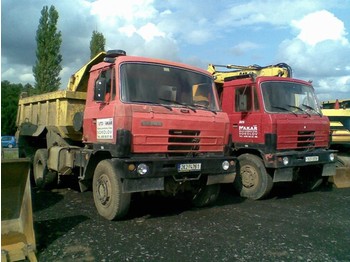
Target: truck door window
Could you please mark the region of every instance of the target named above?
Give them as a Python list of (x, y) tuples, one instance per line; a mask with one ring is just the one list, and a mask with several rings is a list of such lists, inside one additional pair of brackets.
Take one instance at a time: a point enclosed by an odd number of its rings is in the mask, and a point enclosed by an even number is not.
[(254, 98), (254, 109), (252, 110), (257, 111), (258, 111), (260, 110), (258, 97), (256, 88), (253, 88)]
[(112, 71), (111, 73), (112, 73), (111, 77), (111, 81), (112, 95), (112, 100), (115, 100), (116, 92), (116, 85), (115, 76), (115, 72), (114, 67)]
[(243, 86), (245, 87), (240, 87), (236, 89), (235, 94), (235, 111), (238, 112), (245, 112), (252, 111), (252, 88), (249, 86)]

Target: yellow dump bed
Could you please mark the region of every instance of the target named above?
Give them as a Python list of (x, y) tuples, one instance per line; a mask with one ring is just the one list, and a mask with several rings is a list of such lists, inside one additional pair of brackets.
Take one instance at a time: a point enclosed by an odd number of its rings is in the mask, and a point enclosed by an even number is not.
[(20, 98), (18, 106), (17, 120), (16, 124), (21, 135), (39, 136), (45, 128), (60, 134), (61, 137), (70, 139), (74, 141), (81, 141), (82, 136), (81, 132), (73, 130), (73, 118), (76, 113), (84, 111), (89, 73), (92, 66), (103, 61), (104, 57), (106, 56), (106, 52), (100, 52), (74, 74), (70, 78), (68, 85), (66, 89), (29, 97), (24, 97)]
[(77, 141), (81, 141), (81, 132), (74, 131), (73, 124), (73, 118), (75, 113), (84, 111), (86, 96), (86, 92), (78, 92), (63, 90), (47, 93), (19, 99), (17, 118), (17, 122), (16, 123), (19, 128), (19, 131), (23, 134), (37, 136), (46, 128), (60, 134), (62, 138), (68, 138)]

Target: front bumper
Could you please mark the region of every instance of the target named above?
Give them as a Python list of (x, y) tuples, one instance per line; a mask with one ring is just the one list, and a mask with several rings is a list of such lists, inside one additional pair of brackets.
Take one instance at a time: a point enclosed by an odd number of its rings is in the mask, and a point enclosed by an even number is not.
[[(185, 157), (162, 158), (139, 157), (124, 159), (113, 159), (114, 164), (123, 181), (123, 192), (137, 192), (157, 190), (164, 190), (164, 182), (166, 177), (173, 177), (175, 181), (180, 183), (193, 180), (198, 180), (204, 176), (206, 176), (206, 184), (231, 183), (234, 181), (236, 170), (236, 157), (228, 156), (211, 156), (209, 157), (194, 157), (189, 158)], [(143, 174), (138, 173), (138, 168), (140, 165), (147, 166), (147, 172)], [(223, 167), (223, 162), (229, 163), (228, 167), (225, 171)], [(185, 166), (189, 169), (179, 168)], [(194, 167), (195, 170), (189, 170)]]
[[(231, 156), (211, 156), (209, 157), (198, 157), (192, 158), (184, 157), (162, 158), (139, 157), (123, 159), (114, 159), (117, 167), (122, 170), (121, 175), (122, 178), (162, 177), (173, 176), (178, 177), (195, 176), (200, 174), (203, 175), (215, 175), (235, 173), (236, 169), (236, 158)], [(198, 163), (197, 167), (200, 166), (200, 170), (191, 170), (191, 167), (187, 170), (179, 170), (179, 164), (188, 164), (194, 166)], [(137, 171), (137, 167), (141, 164), (145, 164), (148, 168), (148, 172), (141, 176)], [(229, 166), (227, 170), (222, 169), (222, 164), (225, 161), (229, 161)]]
[[(322, 176), (334, 176), (336, 172), (336, 154), (334, 154), (338, 151), (332, 150), (319, 149), (321, 150), (315, 150), (311, 152), (301, 152), (297, 151), (281, 152), (274, 154), (265, 154), (264, 159), (266, 167), (275, 169), (274, 171), (273, 182), (284, 182), (293, 181), (295, 178), (295, 170), (300, 167), (310, 167), (314, 166), (318, 168), (322, 168)], [(333, 160), (331, 160), (330, 154), (333, 154)], [(288, 161), (285, 160), (288, 159)]]
[[(317, 149), (317, 150), (305, 152), (296, 151), (292, 151), (273, 153), (264, 154), (264, 160), (266, 168), (275, 168), (300, 167), (314, 165), (335, 164), (336, 154), (337, 151), (335, 150)], [(334, 156), (334, 160), (330, 160), (330, 156), (332, 153)], [(289, 163), (284, 162), (287, 157)]]

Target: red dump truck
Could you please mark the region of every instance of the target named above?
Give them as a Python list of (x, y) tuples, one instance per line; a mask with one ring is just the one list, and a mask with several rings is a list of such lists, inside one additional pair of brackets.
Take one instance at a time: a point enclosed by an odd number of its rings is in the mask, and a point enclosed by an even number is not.
[(241, 196), (253, 199), (259, 199), (267, 196), (275, 182), (288, 182), (295, 181), (301, 186), (302, 190), (309, 190), (317, 187), (323, 181), (322, 177), (334, 176), (336, 172), (336, 150), (329, 150), (330, 140), (330, 124), (327, 116), (323, 115), (318, 101), (311, 83), (293, 78), (291, 69), (285, 62), (276, 65), (264, 67), (254, 66), (243, 66), (227, 65), (225, 71), (217, 71), (215, 65), (209, 65), (208, 70), (214, 76), (220, 96), (223, 110), (228, 114), (230, 121), (230, 132), (232, 136), (232, 155), (238, 158), (237, 175), (234, 184)]
[[(20, 99), (17, 120), (19, 149), (20, 155), (33, 159), (33, 172), (36, 185), (41, 188), (51, 188), (68, 177), (77, 178), (81, 192), (92, 188), (94, 201), (99, 214), (109, 220), (120, 219), (127, 214), (132, 193), (156, 191), (171, 195), (185, 193), (195, 206), (203, 206), (214, 202), (219, 194), (220, 184), (233, 182), (235, 175), (235, 157), (229, 156), (229, 123), (227, 115), (220, 108), (214, 82), (212, 76), (204, 70), (178, 63), (141, 57), (128, 56), (123, 50), (112, 50), (98, 55), (71, 77), (67, 89)], [(200, 89), (205, 89), (209, 104), (204, 108), (196, 98)]]

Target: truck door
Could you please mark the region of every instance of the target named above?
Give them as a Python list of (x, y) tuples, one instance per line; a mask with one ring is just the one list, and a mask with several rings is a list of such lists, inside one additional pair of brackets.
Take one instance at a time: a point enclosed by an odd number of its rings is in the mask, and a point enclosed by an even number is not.
[(115, 96), (116, 92), (115, 83), (114, 70), (109, 67), (95, 72), (91, 72), (88, 90), (87, 102), (84, 114), (84, 138), (86, 142), (104, 142), (111, 143), (115, 140), (114, 119)]
[(260, 109), (262, 108), (258, 98), (258, 94), (254, 85), (245, 85), (243, 86), (239, 86), (234, 89), (234, 98), (232, 114), (230, 114), (230, 120), (231, 126), (232, 136), (234, 143), (241, 143), (246, 144), (255, 143), (263, 143), (264, 139), (262, 133), (262, 123), (263, 111)]

